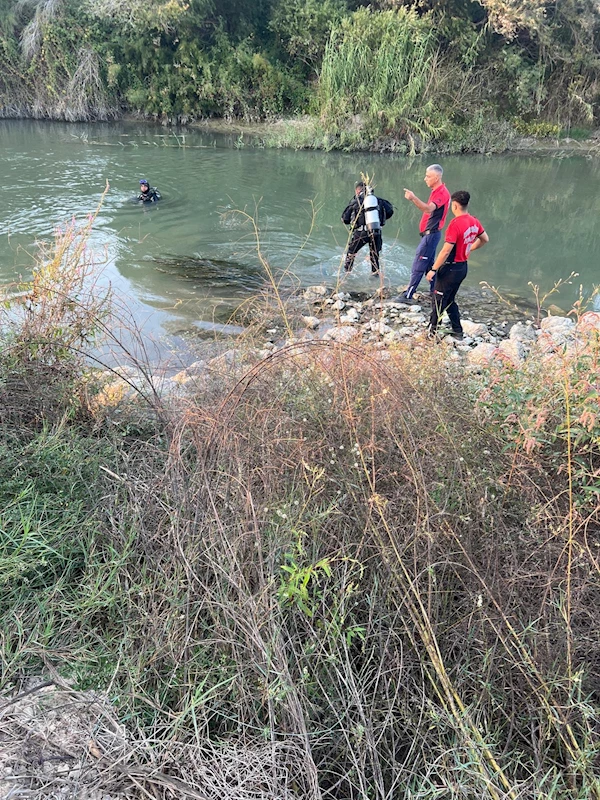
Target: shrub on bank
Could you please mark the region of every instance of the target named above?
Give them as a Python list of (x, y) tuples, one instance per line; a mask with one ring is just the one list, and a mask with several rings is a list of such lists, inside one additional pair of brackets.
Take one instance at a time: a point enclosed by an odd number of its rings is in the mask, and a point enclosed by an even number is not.
[(436, 45), (435, 34), (429, 17), (418, 17), (415, 11), (403, 9), (373, 14), (367, 9), (361, 9), (343, 21), (333, 32), (325, 50), (319, 83), (319, 106), (322, 119), (333, 133), (338, 134), (349, 125), (359, 129), (368, 140), (381, 135), (392, 135), (402, 140), (414, 135), (425, 138), (438, 131), (435, 115), (437, 110), (432, 97), (427, 93)]
[(583, 345), (572, 345), (565, 352), (527, 360), (518, 371), (492, 367), (489, 374), (489, 384), (480, 397), (481, 406), (501, 431), (502, 438), (511, 444), (520, 463), (539, 468), (541, 476), (549, 481), (549, 492), (565, 493), (565, 481), (574, 488), (566, 492), (564, 499), (571, 507), (568, 518), (569, 525), (596, 527), (600, 521), (600, 414), (598, 410), (600, 387), (600, 341), (596, 333), (590, 332)]
[[(520, 4), (484, 0), (480, 3), (382, 3), (367, 7), (347, 0), (268, 0), (183, 3), (179, 0), (103, 0), (96, 2), (37, 0), (31, 3), (8, 0), (0, 10), (0, 116), (87, 120), (114, 118), (126, 110), (171, 123), (215, 116), (251, 120), (312, 114), (327, 134), (307, 141), (308, 146), (416, 151), (439, 145), (446, 151), (480, 150), (481, 119), (515, 121), (524, 134), (545, 137), (561, 130), (593, 129), (600, 84), (597, 35), (599, 10), (588, 0), (584, 14), (575, 0), (555, 4), (527, 0)], [(489, 151), (499, 149), (506, 136), (497, 125), (483, 128)]]

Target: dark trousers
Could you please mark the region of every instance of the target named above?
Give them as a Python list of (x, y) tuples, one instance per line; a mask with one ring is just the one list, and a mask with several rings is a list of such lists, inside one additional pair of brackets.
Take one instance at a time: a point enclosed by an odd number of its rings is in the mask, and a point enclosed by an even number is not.
[[(434, 264), (435, 260), (436, 251), (442, 232), (438, 230), (422, 237), (416, 251), (415, 257), (413, 262), (409, 284), (404, 293), (407, 299), (411, 299), (418, 287), (421, 281)], [(433, 281), (430, 290), (433, 291)]]
[(436, 332), (442, 313), (447, 312), (450, 320), (453, 332), (462, 334), (462, 327), (459, 309), (455, 299), (457, 292), (467, 273), (467, 262), (445, 263), (437, 272), (434, 290), (432, 296), (432, 309), (430, 319), (430, 331)]
[(362, 247), (368, 245), (372, 273), (377, 273), (379, 270), (379, 255), (382, 248), (382, 238), (381, 231), (363, 231), (354, 231), (348, 244), (344, 266), (345, 272), (351, 272), (355, 257)]

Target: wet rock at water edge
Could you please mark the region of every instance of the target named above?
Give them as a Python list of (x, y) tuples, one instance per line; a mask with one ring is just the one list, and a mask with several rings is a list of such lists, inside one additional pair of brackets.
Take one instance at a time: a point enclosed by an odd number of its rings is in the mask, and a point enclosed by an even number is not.
[(306, 300), (313, 303), (323, 301), (330, 295), (330, 291), (326, 286), (321, 285), (308, 286), (304, 291), (303, 298)]
[(203, 334), (210, 335), (219, 334), (225, 337), (238, 336), (245, 332), (245, 328), (242, 326), (229, 323), (220, 323), (212, 321), (207, 321), (199, 320), (193, 323), (194, 327)]
[(546, 308), (547, 312), (550, 316), (565, 317), (566, 313), (562, 308), (554, 304), (552, 304)]

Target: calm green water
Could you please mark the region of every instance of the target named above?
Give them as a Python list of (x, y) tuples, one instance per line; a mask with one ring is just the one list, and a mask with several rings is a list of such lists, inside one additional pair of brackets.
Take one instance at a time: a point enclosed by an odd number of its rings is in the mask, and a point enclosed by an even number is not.
[[(397, 287), (407, 280), (417, 240), (419, 212), (402, 198), (404, 185), (425, 198), (424, 168), (431, 160), (383, 156), (282, 151), (253, 147), (234, 136), (200, 132), (186, 133), (184, 148), (161, 128), (142, 125), (77, 125), (0, 120), (2, 207), (0, 214), (0, 282), (7, 282), (28, 273), (36, 241), (51, 237), (54, 227), (74, 216), (84, 216), (95, 208), (107, 180), (111, 187), (97, 221), (92, 243), (103, 264), (104, 276), (130, 304), (139, 322), (153, 335), (176, 334), (211, 320), (226, 321), (232, 309), (261, 285), (264, 279), (251, 226), (235, 209), (257, 216), (263, 253), (276, 271), (289, 268), (300, 285), (336, 282), (347, 234), (339, 218), (361, 170), (374, 174), (379, 193), (396, 204), (396, 213), (384, 228), (384, 282)], [(474, 286), (484, 279), (506, 291), (528, 296), (530, 280), (547, 289), (574, 270), (581, 276), (554, 301), (564, 307), (577, 297), (579, 283), (587, 294), (600, 280), (596, 242), (600, 212), (600, 162), (580, 158), (464, 156), (442, 159), (449, 190), (468, 188), (472, 195), (471, 211), (481, 219), (492, 243), (472, 257), (467, 281)], [(163, 202), (147, 209), (127, 202), (138, 191), (139, 177), (146, 177), (163, 192)], [(344, 286), (358, 290), (374, 286), (366, 260), (360, 257)]]

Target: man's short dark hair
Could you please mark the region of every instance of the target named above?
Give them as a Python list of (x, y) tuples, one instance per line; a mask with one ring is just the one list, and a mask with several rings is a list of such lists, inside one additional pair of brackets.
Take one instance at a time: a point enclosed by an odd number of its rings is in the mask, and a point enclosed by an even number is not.
[(362, 181), (357, 181), (355, 184), (355, 189), (359, 189), (357, 188), (364, 189), (365, 187), (365, 183)]
[(465, 190), (458, 190), (451, 195), (451, 200), (457, 202), (462, 208), (466, 208), (468, 206), (470, 199), (470, 193)]

